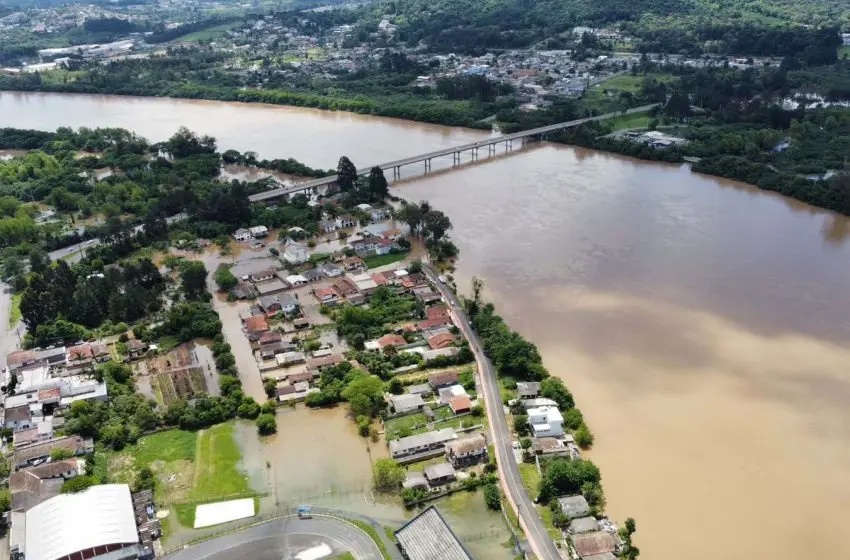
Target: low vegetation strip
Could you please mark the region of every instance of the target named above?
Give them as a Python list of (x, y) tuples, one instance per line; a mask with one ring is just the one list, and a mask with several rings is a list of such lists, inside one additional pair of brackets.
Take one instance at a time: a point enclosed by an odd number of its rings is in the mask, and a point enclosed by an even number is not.
[(241, 459), (241, 452), (233, 437), (233, 423), (224, 423), (202, 431), (198, 434), (195, 467), (191, 496), (192, 501), (207, 501), (219, 498), (253, 495), (245, 474), (239, 470), (238, 464)]

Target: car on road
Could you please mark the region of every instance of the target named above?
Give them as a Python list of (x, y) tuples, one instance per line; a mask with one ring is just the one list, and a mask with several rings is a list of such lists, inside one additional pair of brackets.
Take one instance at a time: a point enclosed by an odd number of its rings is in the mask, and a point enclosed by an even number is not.
[(84, 244), (86, 245), (90, 245), (94, 243), (94, 241), (92, 238), (91, 240), (87, 240)]
[(517, 441), (513, 441), (512, 444), (512, 448), (516, 450), (520, 449), (520, 443)]
[(66, 252), (72, 252), (76, 250), (76, 247), (73, 246), (71, 247), (66, 248)]
[(439, 275), (438, 279), (442, 284), (446, 284), (447, 282), (447, 277), (443, 275)]

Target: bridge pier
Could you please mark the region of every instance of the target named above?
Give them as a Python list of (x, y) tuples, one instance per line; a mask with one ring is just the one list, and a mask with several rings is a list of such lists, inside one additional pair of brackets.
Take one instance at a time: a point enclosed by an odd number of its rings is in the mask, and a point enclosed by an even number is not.
[(488, 155), (495, 155), (496, 153), (496, 144), (490, 143), (492, 144), (488, 144)]
[(424, 163), (425, 171), (426, 173), (431, 170), (431, 160), (432, 159), (428, 158), (424, 160), (423, 159)]
[(453, 155), (453, 165), (459, 165), (461, 161), (461, 156), (460, 152), (455, 152), (451, 155)]

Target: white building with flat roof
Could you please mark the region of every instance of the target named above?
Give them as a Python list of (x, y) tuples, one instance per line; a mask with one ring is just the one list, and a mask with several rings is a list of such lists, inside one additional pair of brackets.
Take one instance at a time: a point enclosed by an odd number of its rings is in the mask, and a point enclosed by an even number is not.
[(532, 408), (527, 410), (528, 418), (534, 437), (559, 437), (564, 434), (563, 425), (563, 417), (557, 407), (551, 406), (544, 406), (542, 407)]

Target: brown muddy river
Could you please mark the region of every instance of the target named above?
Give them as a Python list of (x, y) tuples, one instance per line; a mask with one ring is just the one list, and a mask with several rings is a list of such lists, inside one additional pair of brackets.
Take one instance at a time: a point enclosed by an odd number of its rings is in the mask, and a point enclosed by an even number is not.
[[(538, 344), (548, 369), (566, 380), (598, 438), (591, 457), (601, 466), (611, 516), (636, 518), (642, 556), (654, 560), (846, 559), (842, 544), (850, 502), (850, 221), (745, 186), (694, 175), (687, 170), (565, 147), (542, 146), (525, 153), (403, 184), (397, 192), (412, 200), (428, 199), (454, 220), (453, 235), (463, 254), (457, 279), (464, 290), (473, 274), (485, 279), (488, 294), (513, 326)], [(294, 157), (314, 166), (329, 168), (343, 152), (361, 166), (474, 140), (486, 133), (352, 115), (291, 108), (176, 100), (1, 93), (0, 126), (49, 129), (59, 126), (123, 126), (155, 140), (166, 139), (180, 124), (218, 137), (220, 147), (257, 151), (261, 157)], [(315, 420), (327, 429), (278, 436), (273, 453), (280, 457), (280, 488), (320, 467), (285, 460), (285, 455), (325, 434), (329, 447), (351, 448), (352, 469), (364, 469), (368, 458), (362, 444), (332, 419)], [(363, 473), (354, 478), (339, 472), (338, 496), (349, 487), (347, 501), (362, 500)], [(315, 495), (332, 487), (321, 474), (290, 493)], [(318, 447), (310, 451), (318, 463), (327, 452)]]

